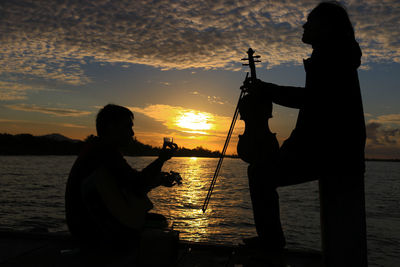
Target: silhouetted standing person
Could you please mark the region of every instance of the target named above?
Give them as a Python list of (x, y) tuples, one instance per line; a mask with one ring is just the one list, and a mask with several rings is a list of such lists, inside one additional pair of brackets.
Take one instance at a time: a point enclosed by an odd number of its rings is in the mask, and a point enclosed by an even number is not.
[(299, 110), (296, 126), (290, 136), (281, 146), (278, 159), (270, 166), (260, 163), (249, 165), (249, 182), (258, 237), (244, 241), (249, 244), (254, 243), (273, 249), (281, 249), (286, 245), (280, 221), (278, 193), (276, 187), (292, 185), (318, 179), (320, 183), (321, 213), (323, 247), (326, 264), (330, 266), (367, 266), (364, 188), (364, 165), (365, 125), (357, 69), (360, 65), (361, 51), (355, 39), (353, 28), (346, 11), (341, 5), (335, 2), (323, 2), (311, 11), (306, 22), (303, 26), (304, 32), (302, 39), (304, 43), (312, 45), (313, 51), (311, 57), (305, 60), (306, 83), (304, 88), (284, 86), (258, 81), (253, 85), (260, 98), (271, 99), (274, 103)]

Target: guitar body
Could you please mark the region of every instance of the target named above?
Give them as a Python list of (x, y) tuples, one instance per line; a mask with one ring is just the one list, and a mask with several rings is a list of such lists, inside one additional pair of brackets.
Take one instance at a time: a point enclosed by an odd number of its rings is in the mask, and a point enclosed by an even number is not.
[[(131, 192), (124, 190), (117, 184), (116, 180), (106, 168), (100, 167), (91, 174), (83, 185), (82, 192), (85, 203), (90, 203), (94, 200), (91, 197), (91, 192), (95, 191), (100, 197), (109, 213), (121, 224), (132, 229), (141, 230), (145, 223), (147, 212), (154, 206), (146, 194), (139, 196), (135, 195)], [(90, 213), (95, 213), (96, 209), (90, 207), (97, 207), (96, 203), (93, 205), (89, 204), (87, 207)]]

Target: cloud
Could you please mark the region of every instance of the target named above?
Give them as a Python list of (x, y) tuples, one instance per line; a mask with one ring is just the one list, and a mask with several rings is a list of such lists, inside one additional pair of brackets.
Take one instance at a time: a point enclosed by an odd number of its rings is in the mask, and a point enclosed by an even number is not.
[(383, 0), (372, 0), (361, 2), (354, 0), (350, 0), (348, 6), (348, 10), (355, 25), (356, 36), (361, 42), (362, 48), (363, 50), (364, 62), (395, 62), (400, 63), (400, 39), (399, 35), (400, 31), (399, 25), (400, 17), (400, 1)]
[(30, 92), (46, 91), (49, 92), (70, 92), (69, 90), (63, 89), (59, 89), (45, 88), (44, 86), (38, 85), (29, 85), (24, 83), (13, 81), (0, 81), (0, 101), (23, 100), (27, 99)]
[(42, 107), (34, 104), (28, 105), (30, 104), (16, 104), (14, 105), (7, 105), (5, 106), (9, 108), (15, 110), (31, 112), (37, 112), (45, 114), (48, 114), (61, 117), (77, 117), (90, 115), (93, 112), (79, 110), (63, 108)]
[(366, 148), (365, 151), (367, 158), (400, 158), (400, 128), (396, 128), (377, 122), (370, 122), (366, 124), (367, 138)]
[(70, 128), (75, 128), (84, 129), (88, 128), (87, 126), (74, 124), (70, 123), (63, 123), (59, 124), (60, 126)]
[(23, 100), (27, 98), (27, 92), (29, 91), (38, 90), (42, 90), (42, 88), (35, 88), (29, 85), (24, 84), (16, 82), (4, 81), (0, 81), (0, 101), (19, 100)]
[(375, 118), (370, 119), (366, 125), (367, 136), (366, 153), (367, 157), (376, 158), (400, 158), (400, 114), (384, 114), (386, 115), (381, 115)]
[(174, 106), (158, 104), (154, 105), (149, 105), (143, 108), (139, 107), (128, 107), (131, 111), (140, 113), (157, 121), (160, 122), (169, 129), (179, 132), (184, 136), (186, 132), (190, 135), (203, 136), (201, 135), (210, 136), (222, 136), (229, 128), (231, 118), (217, 115), (207, 112), (184, 108), (179, 106)]
[(399, 143), (400, 135), (400, 129), (398, 128), (385, 127), (383, 124), (376, 122), (371, 122), (366, 125), (367, 137), (374, 145), (390, 145)]
[[(0, 19), (0, 53), (1, 75), (19, 75), (60, 81), (75, 85), (90, 82), (90, 78), (83, 70), (83, 65), (93, 62), (102, 62), (130, 64), (143, 64), (165, 69), (203, 68), (207, 69), (214, 68), (235, 69), (239, 68), (239, 60), (250, 45), (263, 56), (262, 60), (272, 66), (288, 63), (299, 64), (309, 51), (300, 41), (302, 30), (301, 25), (305, 22), (307, 14), (318, 2), (314, 0), (290, 1), (269, 1), (255, 0), (243, 1), (221, 0), (188, 1), (146, 0), (132, 1), (128, 0), (114, 1), (101, 0), (95, 1), (21, 1), (3, 0)], [(345, 2), (355, 26), (357, 37), (363, 49), (363, 62), (400, 62), (400, 26), (400, 2), (375, 0), (367, 1), (349, 0)]]
[(367, 158), (383, 158), (400, 159), (400, 128), (389, 128), (385, 127), (381, 124), (373, 122), (367, 124), (367, 141), (366, 145), (365, 152)]
[(202, 98), (207, 99), (207, 101), (211, 104), (216, 104), (223, 105), (228, 103), (229, 102), (225, 100), (220, 97), (216, 96), (210, 96), (202, 94), (197, 91), (192, 91), (194, 92), (190, 92), (190, 94), (195, 95)]
[(382, 115), (377, 117), (377, 119), (371, 121), (382, 123), (393, 124), (399, 125), (400, 127), (400, 114), (385, 114), (387, 115)]
[(386, 115), (381, 115), (374, 119), (370, 119), (366, 125), (367, 137), (372, 144), (377, 145), (387, 145), (400, 144), (400, 114), (384, 114)]
[[(231, 123), (232, 117), (221, 116), (199, 110), (189, 109), (183, 107), (158, 104), (142, 107), (129, 107), (135, 114), (135, 119), (141, 114), (153, 119), (157, 123), (162, 125), (166, 129), (161, 129), (155, 125), (145, 130), (141, 128), (141, 122), (135, 123), (135, 134), (139, 140), (152, 145), (160, 145), (160, 141), (163, 136), (168, 136), (173, 137), (176, 142), (181, 146), (192, 148), (205, 145), (212, 150), (221, 150), (224, 144)], [(231, 144), (228, 149), (228, 153), (233, 154), (236, 150), (236, 144), (238, 140), (238, 132), (242, 133), (244, 128), (243, 123), (238, 122), (231, 139)]]
[(366, 125), (367, 140), (366, 147), (366, 153), (367, 157), (378, 158), (400, 158), (400, 114), (386, 114), (373, 119), (370, 119)]
[(5, 119), (1, 119), (0, 117), (0, 123), (6, 123), (25, 124), (44, 124), (56, 126), (62, 127), (73, 128), (79, 128), (84, 129), (88, 128), (87, 126), (74, 124), (70, 123), (50, 123), (34, 122), (26, 120), (19, 120)]
[(28, 133), (34, 135), (40, 136), (49, 134), (54, 133), (59, 133), (70, 138), (74, 139), (78, 139), (82, 140), (89, 135), (94, 133), (95, 129), (91, 126), (79, 125), (71, 123), (64, 123), (40, 121), (22, 120), (4, 119), (0, 118), (0, 133), (19, 134), (24, 133)]

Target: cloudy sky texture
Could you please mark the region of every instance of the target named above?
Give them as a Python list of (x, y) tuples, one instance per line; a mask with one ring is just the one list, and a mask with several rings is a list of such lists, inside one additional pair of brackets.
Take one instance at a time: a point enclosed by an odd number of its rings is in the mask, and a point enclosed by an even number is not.
[[(301, 43), (302, 27), (310, 10), (320, 2), (312, 0), (292, 1), (110, 1), (106, 0), (86, 1), (4, 1), (0, 2), (0, 132), (44, 134), (55, 131), (80, 140), (94, 132), (93, 121), (98, 108), (110, 102), (130, 107), (135, 113), (137, 139), (159, 146), (163, 135), (173, 135), (176, 141), (187, 147), (200, 145), (214, 149), (221, 149), (237, 101), (238, 89), (246, 71), (239, 64), (248, 47), (253, 47), (262, 58), (263, 63), (258, 67), (261, 79), (281, 84), (301, 86), (305, 83), (302, 62), (311, 52), (310, 47)], [(400, 1), (371, 0), (367, 1), (350, 0), (342, 2), (347, 8), (363, 53), (360, 75), (368, 133), (368, 151), (370, 157), (400, 157), (400, 110), (399, 106), (400, 62)], [(275, 107), (272, 125), (280, 141), (287, 137), (294, 125), (298, 111)], [(178, 119), (186, 114), (206, 120), (206, 129), (191, 130), (179, 124)], [(238, 133), (243, 125), (239, 124)]]

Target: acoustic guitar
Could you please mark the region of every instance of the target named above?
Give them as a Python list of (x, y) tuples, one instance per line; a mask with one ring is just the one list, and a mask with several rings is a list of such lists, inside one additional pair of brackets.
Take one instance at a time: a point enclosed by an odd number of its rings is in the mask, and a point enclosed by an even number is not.
[(117, 184), (115, 177), (104, 167), (101, 167), (97, 169), (87, 178), (82, 186), (82, 196), (89, 211), (94, 218), (99, 217), (98, 212), (99, 203), (96, 203), (96, 199), (93, 195), (98, 195), (108, 211), (118, 222), (127, 227), (137, 230), (141, 230), (144, 226), (147, 212), (153, 208), (153, 205), (151, 201), (145, 193), (139, 196), (123, 188)]

